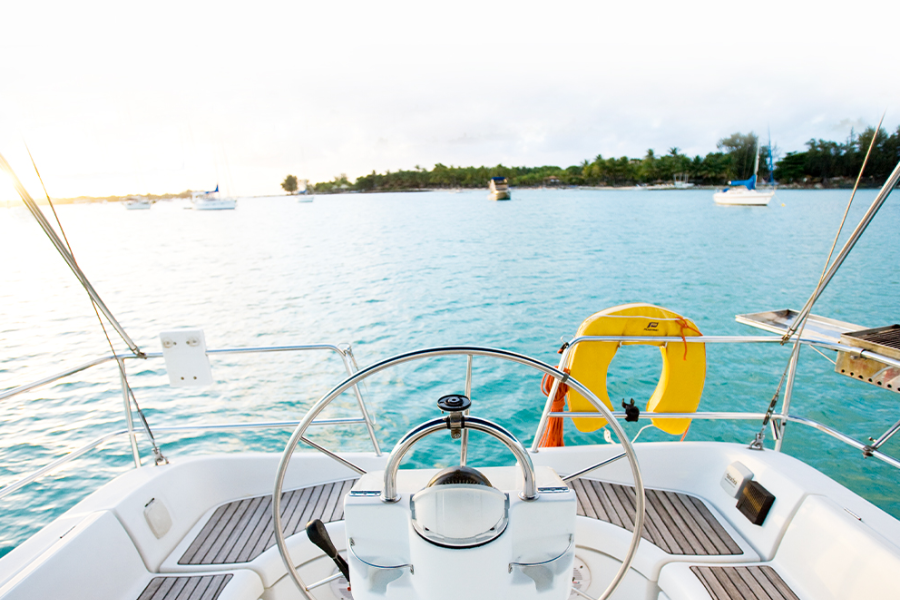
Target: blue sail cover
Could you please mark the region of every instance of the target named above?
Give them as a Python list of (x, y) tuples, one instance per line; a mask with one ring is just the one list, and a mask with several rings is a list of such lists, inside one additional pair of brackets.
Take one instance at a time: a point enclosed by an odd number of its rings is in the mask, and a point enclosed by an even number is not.
[(756, 185), (757, 176), (755, 174), (746, 180), (740, 180), (730, 181), (728, 185), (734, 186), (743, 185), (749, 190), (754, 190)]

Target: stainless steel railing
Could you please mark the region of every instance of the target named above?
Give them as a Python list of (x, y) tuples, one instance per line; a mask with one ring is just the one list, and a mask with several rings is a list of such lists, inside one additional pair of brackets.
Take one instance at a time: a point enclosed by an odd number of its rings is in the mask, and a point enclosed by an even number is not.
[[(900, 468), (900, 461), (880, 451), (879, 447), (900, 430), (900, 420), (872, 443), (866, 444), (829, 426), (811, 419), (783, 412), (771, 415), (773, 433), (779, 450), (781, 445), (780, 428), (774, 425), (789, 422), (812, 428), (896, 468)], [(139, 467), (140, 458), (136, 450), (137, 432), (126, 418), (127, 428), (111, 432), (97, 438), (10, 484), (0, 490), (0, 500), (34, 481), (107, 442), (125, 436), (129, 437)], [(675, 342), (725, 344), (746, 343), (781, 343), (781, 336), (721, 336), (663, 337), (586, 336), (573, 338), (568, 344), (567, 353), (577, 344), (596, 342)], [(349, 345), (309, 344), (236, 348), (210, 349), (206, 352), (211, 355), (248, 354), (276, 352), (326, 351), (337, 353), (348, 376), (353, 376), (359, 369)], [(236, 431), (258, 429), (296, 427), (300, 421), (268, 421), (264, 422), (189, 425), (179, 426), (154, 427), (154, 431), (160, 433), (175, 433), (191, 431)], [(0, 392), (0, 401), (38, 388), (94, 367), (117, 360), (114, 355), (106, 355), (24, 385)], [(644, 413), (641, 418), (752, 421), (762, 421), (766, 413), (749, 412), (705, 411), (686, 415), (682, 413)], [(376, 454), (381, 455), (373, 424), (360, 389), (353, 385), (354, 394), (361, 411), (360, 418), (316, 419), (311, 425), (326, 426), (364, 425)], [(549, 399), (554, 396), (559, 380), (555, 379), (535, 434), (531, 452), (539, 452), (537, 444), (550, 418), (603, 418), (599, 413), (563, 412), (551, 412)], [(900, 368), (900, 361), (866, 350), (832, 342), (803, 338), (801, 344), (828, 350), (851, 352), (859, 356), (872, 358)], [(475, 353), (467, 354), (465, 385), (466, 396), (472, 396), (472, 366)], [(141, 357), (129, 355), (118, 358), (127, 361), (161, 358), (163, 353), (153, 352)], [(466, 462), (467, 432), (463, 431), (461, 465)], [(625, 412), (612, 412), (614, 417), (621, 419), (625, 417)], [(130, 415), (130, 403), (124, 391), (126, 402), (126, 414)]]
[[(768, 415), (775, 443), (775, 451), (782, 451), (784, 424), (791, 422), (811, 427), (863, 452), (864, 456), (872, 456), (896, 468), (900, 468), (900, 461), (877, 450), (900, 429), (900, 419), (870, 444), (865, 444), (833, 428), (813, 420), (789, 414), (789, 405), (783, 405), (781, 413)], [(568, 357), (577, 344), (597, 342), (630, 343), (640, 342), (649, 343), (714, 343), (770, 343), (785, 344), (783, 337), (765, 336), (702, 336), (582, 336), (574, 338), (565, 344), (559, 363), (560, 371), (568, 364)], [(839, 343), (812, 338), (795, 337), (791, 339), (809, 347), (845, 352), (864, 358), (870, 358), (895, 367), (900, 367), (900, 360), (871, 351)], [(539, 453), (539, 442), (551, 418), (604, 418), (599, 413), (551, 412), (552, 401), (562, 381), (554, 378), (531, 448), (531, 452)], [(707, 412), (691, 413), (656, 413), (642, 414), (641, 418), (666, 419), (679, 419), (753, 420), (766, 418), (764, 413)], [(796, 355), (792, 355), (791, 371), (796, 372)], [(613, 412), (615, 418), (625, 418), (625, 412)]]
[[(126, 428), (103, 435), (76, 449), (10, 484), (0, 489), (0, 499), (13, 493), (21, 488), (107, 442), (125, 435), (129, 440), (136, 468), (143, 466), (137, 444), (137, 434), (132, 421), (131, 401), (125, 381), (127, 372), (123, 368), (119, 370), (122, 381)], [(302, 345), (267, 346), (238, 348), (208, 349), (207, 354), (217, 355), (283, 352), (325, 351), (336, 353), (340, 358), (347, 375), (351, 376), (359, 370), (350, 344), (308, 344)], [(163, 357), (162, 352), (152, 352), (141, 356), (129, 355), (120, 356), (106, 355), (24, 385), (0, 392), (0, 401), (41, 387), (94, 367), (110, 362), (132, 360), (144, 360)], [(235, 431), (255, 429), (296, 427), (299, 421), (274, 421), (231, 424), (219, 424), (154, 427), (153, 431), (160, 433), (173, 433), (193, 431)], [(375, 434), (374, 425), (358, 385), (352, 388), (361, 412), (361, 418), (318, 419), (311, 425), (320, 426), (365, 425), (374, 453), (380, 457), (382, 453)]]

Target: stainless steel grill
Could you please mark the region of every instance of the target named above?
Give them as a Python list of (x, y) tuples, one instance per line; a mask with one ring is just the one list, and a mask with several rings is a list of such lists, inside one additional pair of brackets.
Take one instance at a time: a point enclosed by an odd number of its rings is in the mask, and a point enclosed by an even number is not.
[(895, 324), (887, 326), (845, 333), (842, 337), (846, 339), (846, 343), (856, 347), (867, 349), (893, 358), (900, 359), (900, 325)]

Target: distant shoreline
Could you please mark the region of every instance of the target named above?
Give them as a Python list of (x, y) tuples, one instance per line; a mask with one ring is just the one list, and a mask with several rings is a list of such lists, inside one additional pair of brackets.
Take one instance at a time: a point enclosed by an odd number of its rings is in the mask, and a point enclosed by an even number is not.
[[(529, 187), (523, 186), (511, 188), (515, 190), (534, 190), (557, 191), (582, 190), (603, 191), (645, 191), (649, 192), (664, 191), (695, 191), (699, 190), (714, 191), (726, 186), (696, 185), (688, 188), (663, 187), (609, 186), (567, 186)], [(57, 205), (111, 203), (122, 203), (134, 198), (148, 199), (154, 202), (165, 202), (188, 199), (178, 193), (173, 195), (140, 195), (97, 197), (53, 198), (53, 203)], [(414, 188), (369, 190), (365, 191), (350, 190), (332, 191), (314, 194), (308, 196), (321, 196), (351, 194), (410, 193), (466, 191), (483, 191), (487, 193), (487, 187), (472, 187), (468, 188)], [(852, 185), (787, 184), (777, 186), (776, 190), (821, 190), (852, 189)], [(237, 197), (243, 199), (286, 197), (301, 197), (301, 194), (285, 194), (266, 194)], [(20, 200), (0, 202), (0, 207), (9, 207), (22, 205)], [(879, 189), (881, 186), (869, 185), (861, 185), (859, 189)], [(48, 205), (46, 198), (36, 199), (37, 205)]]

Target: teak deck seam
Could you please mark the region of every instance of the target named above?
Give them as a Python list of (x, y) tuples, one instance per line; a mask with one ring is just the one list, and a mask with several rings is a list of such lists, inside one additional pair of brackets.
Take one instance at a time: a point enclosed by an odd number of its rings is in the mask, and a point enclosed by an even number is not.
[[(253, 560), (275, 544), (272, 514), (272, 499), (270, 495), (265, 495), (232, 501), (218, 507), (178, 561), (178, 565), (201, 565), (245, 563)], [(286, 537), (303, 530), (309, 520), (320, 519), (326, 523), (343, 519), (343, 499), (357, 479), (351, 479), (297, 489), (282, 493), (282, 520)]]
[[(698, 498), (681, 493), (650, 489), (646, 489), (645, 518), (642, 537), (668, 554), (706, 556), (743, 554), (742, 550), (707, 507)], [(569, 483), (576, 493), (578, 515), (607, 522), (633, 532), (635, 509), (635, 489), (630, 486), (580, 478)]]
[(233, 574), (221, 574), (217, 575), (189, 576), (166, 576), (154, 577), (139, 596), (137, 600), (216, 600), (224, 588), (233, 577)]
[(773, 568), (767, 565), (759, 566), (710, 567), (706, 566), (693, 566), (689, 568), (696, 575), (709, 593), (713, 600), (800, 600)]

